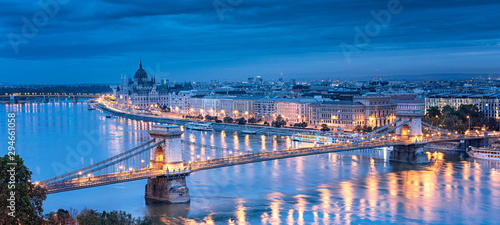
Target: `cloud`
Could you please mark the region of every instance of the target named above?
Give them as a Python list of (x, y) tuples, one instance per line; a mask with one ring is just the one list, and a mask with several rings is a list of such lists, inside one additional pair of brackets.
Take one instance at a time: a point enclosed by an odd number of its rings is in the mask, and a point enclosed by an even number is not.
[[(364, 1), (360, 0), (346, 1), (317, 0), (305, 1), (284, 1), (242, 0), (240, 4), (230, 6), (228, 0), (219, 0), (232, 8), (224, 13), (222, 22), (211, 0), (163, 1), (150, 0), (140, 1), (102, 0), (79, 1), (69, 0), (68, 4), (61, 4), (57, 14), (49, 19), (48, 24), (37, 28), (36, 35), (19, 45), (19, 51), (15, 53), (7, 36), (8, 32), (22, 36), (23, 17), (30, 19), (43, 9), (35, 2), (23, 0), (14, 2), (2, 0), (0, 10), (2, 14), (0, 31), (6, 34), (0, 43), (0, 57), (4, 61), (15, 60), (32, 61), (82, 59), (107, 59), (148, 57), (159, 63), (167, 60), (171, 61), (172, 70), (182, 74), (195, 70), (202, 70), (207, 67), (224, 69), (225, 63), (230, 62), (242, 72), (254, 62), (266, 62), (266, 68), (269, 61), (275, 59), (281, 61), (288, 58), (318, 60), (323, 57), (332, 57), (326, 60), (341, 60), (344, 68), (333, 68), (331, 64), (324, 64), (321, 71), (344, 71), (351, 66), (344, 61), (339, 45), (343, 42), (353, 44), (356, 26), (363, 29), (367, 23), (374, 20), (369, 12), (387, 9), (388, 0)], [(401, 50), (408, 54), (419, 55), (424, 51), (456, 53), (456, 48), (468, 48), (470, 52), (478, 52), (476, 48), (490, 47), (489, 52), (498, 50), (500, 27), (500, 2), (486, 0), (474, 1), (459, 0), (451, 2), (439, 1), (400, 1), (404, 11), (392, 17), (390, 23), (383, 27), (378, 35), (370, 39), (370, 43), (352, 63), (372, 57), (383, 57)], [(296, 67), (297, 71), (307, 71), (307, 69)]]

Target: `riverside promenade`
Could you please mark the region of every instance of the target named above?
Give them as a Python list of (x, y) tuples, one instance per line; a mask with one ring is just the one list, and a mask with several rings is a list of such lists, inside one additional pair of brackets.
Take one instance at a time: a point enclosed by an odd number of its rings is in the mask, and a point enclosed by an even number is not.
[[(219, 123), (213, 122), (213, 129), (217, 131), (236, 132), (244, 130), (249, 130), (256, 131), (256, 134), (263, 135), (273, 135), (290, 136), (297, 133), (315, 133), (319, 130), (311, 129), (305, 129), (283, 128), (278, 128), (270, 126), (258, 125), (243, 125), (227, 123)], [(94, 103), (97, 107), (103, 111), (113, 115), (125, 118), (136, 120), (141, 120), (147, 122), (151, 122), (171, 124), (184, 125), (188, 123), (195, 122), (206, 122), (204, 121), (194, 120), (182, 118), (162, 117), (164, 116), (152, 115), (140, 114), (122, 110), (115, 108), (107, 104), (100, 102)]]

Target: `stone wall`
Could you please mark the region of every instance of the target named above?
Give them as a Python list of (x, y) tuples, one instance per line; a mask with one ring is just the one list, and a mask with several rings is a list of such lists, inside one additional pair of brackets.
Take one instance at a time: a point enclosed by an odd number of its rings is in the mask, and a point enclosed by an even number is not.
[(156, 177), (154, 178), (149, 178), (147, 183), (145, 187), (145, 198), (149, 200), (153, 200), (152, 202), (182, 203), (190, 202), (190, 197), (189, 190), (186, 184), (186, 177), (181, 178), (169, 179), (165, 177)]
[(410, 145), (400, 145), (394, 146), (390, 156), (390, 160), (396, 162), (409, 163), (414, 164), (423, 163), (427, 163), (429, 162), (427, 154), (425, 152), (425, 144), (414, 144)]

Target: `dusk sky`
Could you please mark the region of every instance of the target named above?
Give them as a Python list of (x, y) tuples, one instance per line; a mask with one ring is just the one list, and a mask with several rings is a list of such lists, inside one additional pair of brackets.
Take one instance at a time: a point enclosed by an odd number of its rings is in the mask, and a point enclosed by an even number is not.
[(80, 1), (70, 0), (39, 0), (52, 4), (47, 8), (35, 0), (1, 0), (1, 28), (2, 33), (0, 57), (1, 69), (0, 82), (19, 83), (118, 83), (123, 70), (131, 78), (139, 66), (140, 58), (149, 75), (177, 81), (240, 80), (259, 75), (267, 80), (278, 79), (281, 72), (285, 78), (308, 79), (345, 79), (375, 76), (375, 69), (385, 76), (455, 73), (499, 75), (500, 68), (500, 2), (493, 0), (458, 0), (452, 1), (418, 0), (370, 0), (329, 1), (321, 0), (298, 1), (228, 0), (141, 1), (97, 0)]

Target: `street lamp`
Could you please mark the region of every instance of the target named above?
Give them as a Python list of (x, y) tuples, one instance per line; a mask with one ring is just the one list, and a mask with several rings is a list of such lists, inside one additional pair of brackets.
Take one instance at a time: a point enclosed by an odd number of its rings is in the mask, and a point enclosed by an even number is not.
[(467, 115), (467, 119), (469, 120), (469, 130), (468, 128), (469, 132), (470, 133), (471, 126), (471, 122), (470, 117), (471, 116)]

